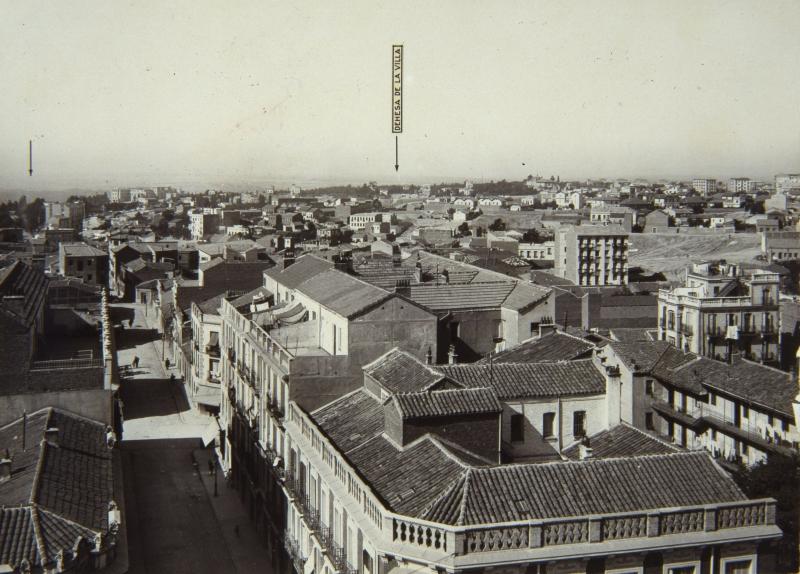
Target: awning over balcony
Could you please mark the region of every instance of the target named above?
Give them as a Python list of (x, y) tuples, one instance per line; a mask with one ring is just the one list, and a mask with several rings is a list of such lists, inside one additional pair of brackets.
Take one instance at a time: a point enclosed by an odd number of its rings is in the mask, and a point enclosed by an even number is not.
[(273, 312), (273, 317), (285, 324), (297, 323), (302, 319), (306, 311), (305, 307), (300, 302), (296, 302), (283, 309)]
[(206, 388), (201, 387), (195, 395), (194, 400), (199, 404), (206, 406), (215, 407), (219, 408), (221, 401), (221, 390), (218, 389)]

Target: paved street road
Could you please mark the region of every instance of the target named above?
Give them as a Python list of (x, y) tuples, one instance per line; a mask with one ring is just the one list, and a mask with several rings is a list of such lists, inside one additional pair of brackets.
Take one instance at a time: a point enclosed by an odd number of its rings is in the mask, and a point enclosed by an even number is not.
[[(124, 466), (130, 569), (131, 574), (220, 574), (252, 571), (253, 560), (261, 558), (262, 549), (244, 516), (239, 529), (246, 536), (230, 541), (234, 534), (223, 531), (205, 488), (193, 465), (192, 451), (203, 446), (200, 437), (212, 419), (191, 410), (179, 382), (171, 382), (159, 358), (160, 342), (155, 331), (148, 328), (138, 305), (116, 305), (114, 314), (135, 312), (134, 326), (121, 334), (118, 344), (120, 365), (129, 365), (135, 356), (139, 357), (139, 367), (133, 371), (133, 378), (122, 383), (121, 393), (125, 421), (121, 446)], [(235, 495), (229, 494), (232, 502), (214, 498), (215, 505), (237, 503)], [(244, 508), (234, 507), (234, 514), (244, 515)], [(242, 560), (243, 555), (250, 561), (246, 566)], [(240, 548), (246, 542), (250, 543), (247, 548)]]

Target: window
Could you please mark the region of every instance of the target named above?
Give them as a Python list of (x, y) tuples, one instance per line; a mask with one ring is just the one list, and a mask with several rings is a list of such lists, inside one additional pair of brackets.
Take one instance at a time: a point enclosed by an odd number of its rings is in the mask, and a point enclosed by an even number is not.
[(646, 429), (651, 431), (655, 430), (654, 420), (652, 412), (647, 412), (645, 416)]
[(573, 437), (582, 437), (586, 435), (586, 430), (585, 426), (586, 422), (586, 411), (575, 411), (573, 414)]
[(551, 412), (547, 412), (543, 414), (543, 429), (542, 433), (544, 438), (549, 438), (554, 436), (554, 429), (555, 413)]
[(695, 574), (697, 570), (695, 565), (683, 565), (679, 566), (666, 567), (667, 574)]
[(524, 442), (524, 416), (521, 414), (513, 414), (510, 419), (511, 427), (511, 442)]
[(78, 260), (77, 263), (77, 269), (78, 271), (82, 271), (83, 269), (83, 262), (82, 260)]
[(646, 395), (651, 396), (655, 395), (654, 394), (654, 381), (651, 379), (647, 379), (645, 382), (645, 391)]
[(717, 439), (717, 431), (714, 429), (712, 429), (711, 433), (711, 437), (713, 441), (716, 441)]
[(533, 335), (538, 334), (539, 330), (539, 322), (531, 322), (530, 325), (530, 334)]
[(750, 574), (752, 570), (752, 560), (748, 559), (738, 559), (734, 560), (725, 562), (724, 567), (724, 574)]
[(741, 410), (741, 414), (742, 418), (749, 418), (749, 409), (747, 406), (743, 405), (742, 404)]
[(716, 399), (716, 395), (712, 393), (709, 393), (709, 403), (714, 406), (716, 406), (717, 402)]

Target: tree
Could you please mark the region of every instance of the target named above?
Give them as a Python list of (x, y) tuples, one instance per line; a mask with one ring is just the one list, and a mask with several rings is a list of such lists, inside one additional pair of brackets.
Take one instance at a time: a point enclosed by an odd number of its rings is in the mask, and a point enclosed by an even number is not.
[(528, 243), (537, 243), (541, 241), (540, 235), (536, 229), (532, 228), (524, 233), (522, 238), (523, 242)]
[(458, 230), (461, 236), (467, 236), (471, 235), (471, 231), (470, 231), (468, 223), (465, 221), (459, 225)]
[(482, 227), (478, 226), (476, 229), (476, 237), (482, 237), (484, 233), (484, 231)]
[(505, 231), (506, 227), (505, 223), (501, 218), (497, 218), (493, 223), (489, 225), (489, 230), (494, 231)]
[(18, 210), (22, 213), (22, 215), (25, 229), (29, 232), (32, 232), (40, 228), (44, 221), (44, 201), (40, 198), (36, 198), (32, 203), (24, 203), (24, 195), (19, 202), (25, 207)]

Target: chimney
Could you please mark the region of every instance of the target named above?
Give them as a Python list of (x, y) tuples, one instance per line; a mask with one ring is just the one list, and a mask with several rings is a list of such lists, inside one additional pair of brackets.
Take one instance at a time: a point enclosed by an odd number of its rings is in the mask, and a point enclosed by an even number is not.
[(457, 356), (455, 351), (455, 347), (454, 345), (450, 345), (448, 352), (448, 364), (452, 365), (456, 363), (456, 360)]
[(432, 363), (432, 351), (430, 345), (427, 350), (426, 357), (426, 363), (427, 365), (431, 365)]
[(392, 263), (394, 268), (399, 268), (402, 264), (402, 257), (400, 249), (398, 245), (392, 245)]
[(539, 338), (549, 334), (556, 333), (557, 329), (555, 324), (548, 324), (540, 323), (539, 328)]
[(579, 456), (580, 460), (586, 460), (591, 459), (593, 454), (593, 450), (590, 445), (589, 439), (585, 437), (580, 441), (579, 447)]
[(3, 483), (11, 479), (12, 469), (12, 462), (10, 458), (0, 459), (0, 483)]
[(397, 278), (395, 286), (395, 292), (403, 295), (410, 296), (410, 278)]
[(293, 250), (287, 250), (284, 255), (283, 261), (282, 268), (285, 269), (292, 265), (295, 261), (295, 255)]
[(50, 427), (45, 430), (44, 435), (45, 440), (49, 446), (58, 446), (58, 441), (59, 429), (54, 427)]

